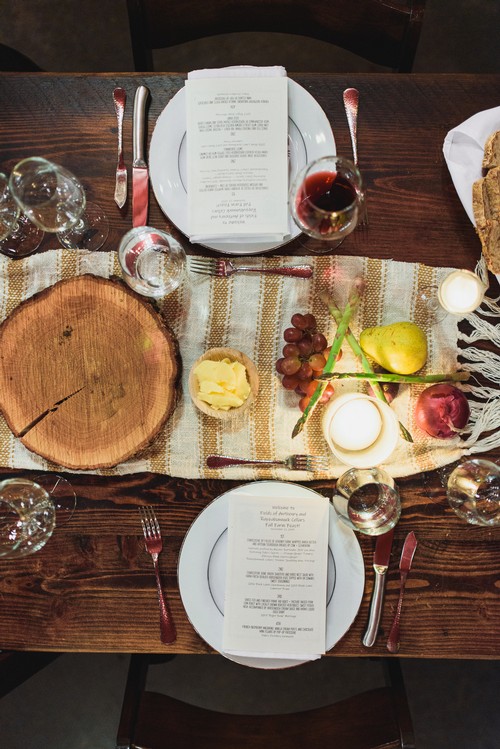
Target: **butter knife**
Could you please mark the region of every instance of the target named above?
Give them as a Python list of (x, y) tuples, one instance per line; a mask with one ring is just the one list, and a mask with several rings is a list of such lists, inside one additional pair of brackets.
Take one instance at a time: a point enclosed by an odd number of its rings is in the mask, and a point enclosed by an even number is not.
[(119, 208), (123, 207), (126, 201), (127, 193), (127, 171), (125, 165), (123, 153), (123, 120), (126, 101), (126, 93), (123, 88), (117, 87), (113, 93), (113, 99), (117, 118), (118, 132), (118, 158), (116, 171), (116, 175), (114, 199)]
[(362, 641), (364, 646), (369, 647), (373, 646), (376, 640), (382, 611), (384, 593), (385, 579), (389, 564), (394, 532), (394, 528), (377, 537), (373, 561), (373, 567), (375, 574), (368, 624)]
[(404, 543), (399, 567), (400, 569), (400, 593), (394, 620), (389, 635), (387, 643), (387, 649), (392, 653), (398, 653), (400, 646), (400, 641), (399, 637), (400, 629), (400, 621), (405, 585), (408, 574), (411, 568), (412, 562), (417, 545), (417, 540), (414, 532), (410, 532), (407, 536)]
[(146, 104), (149, 93), (148, 87), (143, 86), (139, 86), (136, 92), (134, 101), (133, 124), (133, 195), (132, 199), (133, 217), (133, 227), (147, 225), (149, 181), (148, 170), (144, 154), (145, 140), (145, 118)]

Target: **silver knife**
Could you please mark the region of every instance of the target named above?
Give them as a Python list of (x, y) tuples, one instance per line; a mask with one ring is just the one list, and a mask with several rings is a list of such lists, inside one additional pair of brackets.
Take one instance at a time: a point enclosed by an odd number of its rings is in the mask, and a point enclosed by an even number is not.
[(373, 566), (375, 573), (374, 585), (371, 602), (368, 625), (362, 641), (364, 646), (369, 647), (373, 646), (376, 639), (380, 621), (382, 609), (384, 592), (385, 578), (388, 569), (394, 532), (393, 528), (385, 534), (378, 536), (374, 553)]
[(133, 187), (132, 201), (133, 227), (147, 225), (149, 181), (148, 169), (145, 157), (145, 116), (146, 104), (149, 93), (148, 87), (140, 85), (136, 91), (134, 102), (133, 123), (133, 168), (132, 173)]
[(399, 651), (400, 643), (400, 622), (404, 592), (407, 577), (410, 570), (417, 545), (417, 539), (413, 531), (407, 535), (404, 543), (399, 566), (400, 572), (400, 593), (393, 623), (389, 635), (387, 643), (387, 648), (391, 653), (395, 653)]
[(116, 172), (115, 192), (114, 197), (115, 201), (119, 208), (123, 207), (126, 201), (127, 193), (127, 172), (124, 161), (123, 150), (123, 119), (126, 101), (126, 93), (123, 88), (117, 87), (113, 93), (113, 99), (117, 117), (118, 133), (118, 158)]

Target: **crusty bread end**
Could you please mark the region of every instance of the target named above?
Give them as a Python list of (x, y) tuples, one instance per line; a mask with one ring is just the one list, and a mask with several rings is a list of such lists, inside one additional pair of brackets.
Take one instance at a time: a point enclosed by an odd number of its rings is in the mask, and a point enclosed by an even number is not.
[(494, 167), (489, 170), (484, 178), (477, 180), (473, 185), (473, 209), (476, 226), (476, 230), (481, 241), (483, 253), (488, 267), (493, 273), (500, 273), (500, 167)]
[(500, 166), (500, 130), (497, 130), (489, 136), (484, 147), (484, 155), (482, 165), (484, 169), (488, 169)]

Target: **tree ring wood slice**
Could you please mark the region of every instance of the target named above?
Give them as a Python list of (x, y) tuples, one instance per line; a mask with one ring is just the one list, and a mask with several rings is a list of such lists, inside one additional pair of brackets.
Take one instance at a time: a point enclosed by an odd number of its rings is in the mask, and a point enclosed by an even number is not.
[(141, 298), (119, 281), (112, 281), (89, 274), (59, 282), (20, 304), (0, 327), (0, 407), (11, 430), (30, 450), (61, 466), (84, 470), (113, 466), (129, 458), (151, 443), (175, 407), (176, 389), (180, 366), (176, 341), (168, 327), (149, 302)]

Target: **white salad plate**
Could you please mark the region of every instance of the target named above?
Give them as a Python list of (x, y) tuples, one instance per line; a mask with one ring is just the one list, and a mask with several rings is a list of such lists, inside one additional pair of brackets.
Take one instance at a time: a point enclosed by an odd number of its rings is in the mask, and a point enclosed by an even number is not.
[[(295, 659), (237, 656), (223, 651), (223, 631), (224, 599), (227, 559), (227, 529), (230, 497), (240, 494), (248, 496), (275, 498), (306, 498), (312, 495), (318, 496), (317, 492), (297, 484), (277, 481), (261, 481), (242, 485), (223, 494), (212, 501), (193, 522), (185, 537), (180, 553), (178, 567), (178, 579), (181, 598), (188, 617), (195, 630), (211, 647), (229, 659), (242, 665), (265, 669), (281, 669), (299, 665), (305, 661)], [(357, 614), (363, 596), (365, 580), (364, 571), (364, 562), (359, 543), (353, 531), (340, 521), (330, 504), (328, 576), (326, 619), (326, 651), (330, 650), (349, 629)]]
[[(182, 233), (189, 237), (187, 194), (186, 110), (186, 97), (185, 88), (181, 88), (171, 99), (158, 117), (151, 139), (149, 155), (150, 178), (155, 196), (163, 212)], [(328, 118), (313, 96), (293, 80), (288, 79), (289, 163), (289, 184), (306, 164), (325, 155), (336, 155), (336, 145)], [(291, 241), (301, 232), (289, 216), (289, 233), (283, 241), (278, 243), (204, 243), (207, 248), (231, 255), (247, 255), (270, 251)]]

